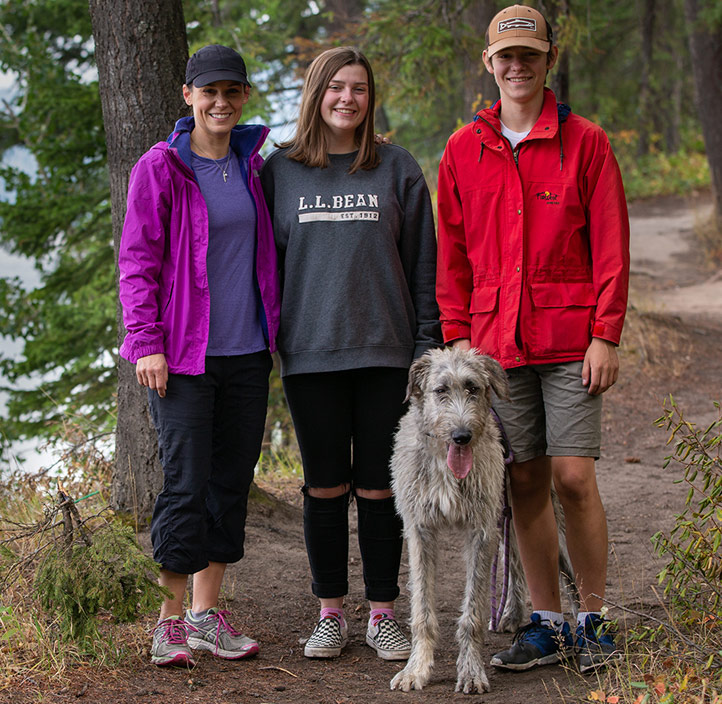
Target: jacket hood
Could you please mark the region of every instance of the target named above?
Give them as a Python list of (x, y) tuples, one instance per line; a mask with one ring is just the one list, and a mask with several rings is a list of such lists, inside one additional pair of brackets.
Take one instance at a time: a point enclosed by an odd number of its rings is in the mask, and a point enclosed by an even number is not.
[[(269, 132), (269, 128), (263, 125), (249, 124), (251, 125), (237, 125), (232, 129), (230, 143), (232, 148), (239, 158), (249, 159), (259, 152)], [(196, 125), (193, 116), (188, 116), (179, 119), (176, 123), (173, 131), (169, 136), (167, 140), (169, 147), (175, 149), (184, 163), (191, 169), (190, 134)]]

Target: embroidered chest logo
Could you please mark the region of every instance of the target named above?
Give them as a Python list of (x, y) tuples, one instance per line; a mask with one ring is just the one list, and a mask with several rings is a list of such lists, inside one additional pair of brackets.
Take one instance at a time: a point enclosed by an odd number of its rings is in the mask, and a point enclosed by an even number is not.
[(558, 194), (546, 190), (534, 194), (537, 200), (545, 202), (550, 205), (560, 205), (559, 198)]
[(536, 32), (536, 20), (527, 18), (517, 18), (519, 17), (505, 20), (501, 20), (498, 24), (497, 32), (501, 33), (514, 30), (522, 30)]
[(379, 196), (372, 194), (344, 194), (330, 196), (325, 199), (320, 194), (310, 198), (307, 202), (306, 196), (299, 196), (298, 213), (298, 223), (324, 221), (355, 221), (362, 220), (379, 221)]

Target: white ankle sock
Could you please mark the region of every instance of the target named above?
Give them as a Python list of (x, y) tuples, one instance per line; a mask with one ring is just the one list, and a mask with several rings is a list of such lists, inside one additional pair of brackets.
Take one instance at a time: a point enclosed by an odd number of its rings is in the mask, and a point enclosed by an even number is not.
[(584, 626), (587, 616), (592, 615), (601, 618), (601, 612), (594, 612), (580, 611), (577, 615), (577, 625)]
[(191, 610), (190, 615), (193, 620), (198, 621), (205, 619), (208, 615), (210, 609), (206, 609), (198, 612)]
[(544, 625), (550, 626), (560, 633), (564, 623), (564, 617), (562, 613), (543, 610), (536, 610), (533, 612), (540, 616), (541, 622)]

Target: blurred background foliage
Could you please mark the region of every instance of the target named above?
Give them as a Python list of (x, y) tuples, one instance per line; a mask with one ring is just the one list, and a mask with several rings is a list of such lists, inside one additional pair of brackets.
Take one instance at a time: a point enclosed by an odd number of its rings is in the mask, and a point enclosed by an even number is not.
[[(9, 344), (0, 349), (0, 386), (7, 396), (5, 411), (0, 405), (0, 443), (33, 436), (55, 437), (63, 418), (71, 416), (91, 433), (111, 429), (115, 425), (116, 293), (105, 144), (87, 0), (16, 0), (0, 2), (0, 71), (4, 72), (0, 100), (0, 179), (0, 248), (36, 268), (35, 281), (11, 274), (0, 278), (0, 334)], [(373, 63), (378, 89), (377, 127), (419, 159), (434, 192), (437, 166), (448, 135), (498, 97), (480, 59), (488, 18), (506, 3), (482, 0), (183, 0), (190, 52), (209, 42), (235, 46), (246, 58), (255, 91), (245, 115), (273, 126), (272, 139), (287, 137), (292, 127), (305, 68), (320, 49), (347, 42), (361, 46)], [(536, 4), (552, 19), (563, 58), (549, 80), (576, 112), (601, 124), (611, 136), (630, 198), (688, 192), (708, 187), (710, 176), (695, 104), (683, 0), (625, 0), (548, 0)], [(274, 376), (268, 428), (290, 428), (279, 381)], [(716, 0), (698, 0), (708, 19), (719, 22), (722, 13)]]

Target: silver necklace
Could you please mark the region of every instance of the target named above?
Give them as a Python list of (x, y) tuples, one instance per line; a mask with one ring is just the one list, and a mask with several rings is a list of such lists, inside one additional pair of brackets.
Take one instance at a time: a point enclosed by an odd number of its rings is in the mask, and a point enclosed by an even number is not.
[(218, 161), (207, 155), (198, 147), (197, 143), (192, 143), (196, 150), (200, 155), (205, 157), (212, 161), (217, 168), (221, 171), (223, 177), (224, 183), (226, 183), (229, 175), (228, 168), (232, 151), (229, 146), (229, 150), (225, 165), (221, 166)]

